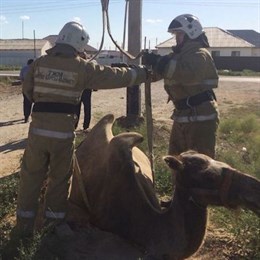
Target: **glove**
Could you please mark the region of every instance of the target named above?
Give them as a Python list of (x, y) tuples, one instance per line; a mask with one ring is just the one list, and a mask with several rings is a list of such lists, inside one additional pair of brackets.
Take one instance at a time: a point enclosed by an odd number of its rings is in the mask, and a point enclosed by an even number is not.
[(122, 62), (120, 63), (113, 63), (112, 62), (111, 67), (119, 67), (120, 68), (125, 67), (129, 67), (128, 64)]
[(143, 52), (142, 60), (142, 64), (146, 65), (147, 66), (152, 66), (154, 68), (156, 65), (161, 56), (150, 52), (150, 54), (148, 51), (144, 51), (146, 52)]
[(164, 56), (161, 56), (160, 59), (159, 59), (155, 69), (157, 73), (161, 74), (162, 75), (165, 69), (165, 68), (171, 59), (168, 55)]

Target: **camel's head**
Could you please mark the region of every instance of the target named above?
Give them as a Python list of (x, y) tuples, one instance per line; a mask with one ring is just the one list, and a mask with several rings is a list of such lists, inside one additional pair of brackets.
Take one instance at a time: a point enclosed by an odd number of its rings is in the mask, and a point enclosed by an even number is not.
[(192, 199), (199, 204), (204, 206), (211, 205), (224, 206), (230, 208), (235, 208), (239, 206), (244, 206), (250, 209), (260, 216), (260, 182), (256, 179), (248, 175), (244, 174), (224, 163), (214, 160), (206, 155), (191, 151), (187, 151), (177, 157), (169, 156), (164, 157), (164, 159), (171, 169), (173, 169), (176, 174), (176, 188), (181, 189), (189, 193)]

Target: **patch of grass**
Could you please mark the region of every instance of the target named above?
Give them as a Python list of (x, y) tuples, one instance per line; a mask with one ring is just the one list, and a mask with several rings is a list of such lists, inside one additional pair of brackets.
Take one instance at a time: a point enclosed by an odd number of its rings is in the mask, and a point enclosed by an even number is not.
[[(232, 110), (228, 116), (220, 122), (218, 144), (217, 159), (225, 162), (245, 173), (260, 178), (260, 118), (259, 111), (254, 109), (259, 106), (249, 105), (246, 107)], [(249, 211), (243, 210), (236, 214), (223, 208), (211, 208), (211, 220), (219, 227), (225, 227), (225, 229), (233, 235), (240, 251), (237, 252), (239, 259), (260, 259), (260, 220), (256, 215)]]
[(5, 85), (9, 86), (13, 83), (12, 82), (19, 79), (19, 77), (7, 76), (2, 76), (4, 77), (0, 77), (0, 85)]
[(7, 243), (8, 239), (8, 233), (9, 235), (11, 228), (12, 230), (12, 224), (9, 220), (9, 216), (15, 215), (16, 202), (18, 185), (19, 178), (18, 174), (11, 174), (10, 176), (4, 177), (0, 179), (0, 196), (1, 200), (0, 207), (0, 252), (2, 252), (4, 247)]
[(15, 208), (16, 204), (17, 193), (19, 177), (18, 173), (16, 173), (0, 179), (0, 196), (1, 200), (0, 207), (0, 219), (2, 219), (8, 214), (10, 214), (10, 211), (13, 212)]
[(223, 119), (220, 123), (217, 155), (217, 159), (225, 162), (236, 168), (260, 178), (259, 168), (260, 162), (260, 116), (252, 110), (252, 113), (248, 113), (247, 109), (243, 114), (240, 110), (234, 110), (233, 113), (232, 118), (227, 118)]
[(228, 233), (232, 234), (232, 239), (235, 244), (235, 249), (232, 253), (232, 259), (242, 259), (247, 260), (256, 259), (260, 259), (260, 228), (256, 228), (260, 226), (260, 218), (253, 213), (249, 211), (242, 209), (235, 211), (231, 211), (224, 208), (218, 208), (210, 208), (209, 212), (210, 214), (210, 220), (217, 228), (221, 228), (225, 229)]
[(0, 71), (7, 70), (7, 71), (10, 70), (15, 70), (13, 71), (17, 70), (20, 70), (21, 68), (21, 66), (9, 65), (0, 65)]
[(251, 70), (235, 71), (229, 70), (219, 70), (218, 73), (219, 75), (230, 76), (260, 76), (260, 72), (256, 72)]

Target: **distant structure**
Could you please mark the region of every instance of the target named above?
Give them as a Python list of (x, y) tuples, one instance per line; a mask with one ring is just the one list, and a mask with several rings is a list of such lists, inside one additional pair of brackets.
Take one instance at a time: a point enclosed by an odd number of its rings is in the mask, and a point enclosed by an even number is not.
[[(58, 35), (50, 35), (42, 39), (0, 39), (0, 65), (13, 66), (22, 66), (26, 64), (27, 60), (31, 58), (34, 59), (46, 54), (46, 50), (54, 46)], [(88, 45), (86, 50), (89, 55), (92, 56), (98, 51), (94, 48), (92, 46)]]
[(47, 49), (51, 48), (51, 45), (49, 41), (41, 39), (38, 39), (34, 41), (33, 39), (9, 39), (5, 40), (0, 40), (0, 65), (17, 66), (22, 66), (27, 63), (27, 60), (31, 58), (33, 59), (45, 54)]
[[(217, 27), (205, 27), (204, 29), (208, 39), (210, 46), (209, 50), (213, 56), (260, 56), (260, 46), (253, 44), (253, 40), (255, 36), (251, 39), (245, 39), (232, 33), (231, 30), (227, 31)], [(171, 38), (157, 45), (158, 53), (159, 54), (163, 55), (171, 52), (171, 47), (176, 44), (175, 37), (171, 37)], [(258, 32), (258, 36), (260, 40), (260, 35)]]
[[(210, 52), (215, 62), (217, 69), (222, 70), (230, 70), (234, 71), (251, 70), (260, 72), (260, 33), (252, 30), (224, 30), (220, 28), (216, 27), (205, 27), (204, 29), (208, 39), (210, 46), (208, 49)], [(171, 37), (171, 38), (161, 43), (156, 46), (158, 54), (162, 55), (166, 55), (172, 51), (172, 46), (176, 45), (175, 37)]]
[(106, 65), (111, 65), (113, 63), (119, 63), (123, 61), (123, 58), (120, 52), (119, 51), (111, 50), (102, 50), (99, 55), (98, 55), (96, 59), (99, 64)]
[[(255, 50), (254, 48), (256, 55), (254, 56), (260, 56), (259, 54), (260, 44), (260, 33), (259, 33), (254, 30), (226, 30), (229, 32), (237, 37), (238, 37), (254, 45), (255, 46)], [(253, 53), (254, 55), (254, 52)]]

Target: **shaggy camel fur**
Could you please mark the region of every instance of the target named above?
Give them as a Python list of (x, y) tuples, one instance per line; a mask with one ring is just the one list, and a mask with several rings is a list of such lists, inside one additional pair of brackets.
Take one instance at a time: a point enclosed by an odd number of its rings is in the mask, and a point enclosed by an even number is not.
[(131, 132), (113, 136), (111, 128), (114, 121), (113, 115), (107, 115), (94, 127), (77, 150), (78, 163), (81, 169), (84, 187), (88, 200), (88, 208), (84, 202), (77, 179), (74, 175), (70, 198), (71, 212), (71, 220), (83, 222), (89, 222), (99, 228), (116, 234), (125, 239), (134, 243), (143, 249), (144, 255), (154, 257), (158, 259), (184, 259), (195, 253), (202, 243), (205, 234), (207, 222), (207, 205), (213, 205), (234, 208), (242, 205), (260, 215), (260, 182), (251, 176), (242, 173), (221, 162), (216, 161), (204, 155), (191, 151), (183, 153), (178, 157), (168, 156), (164, 157), (165, 162), (176, 174), (176, 185), (172, 199), (167, 208), (161, 208), (154, 189), (150, 163), (146, 155), (135, 146), (143, 141), (142, 135)]

